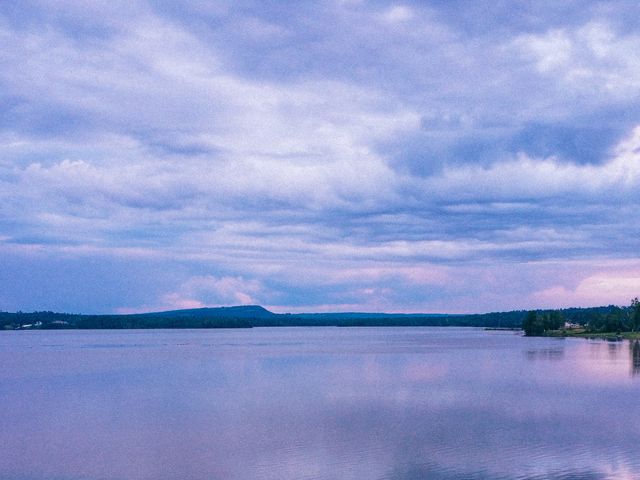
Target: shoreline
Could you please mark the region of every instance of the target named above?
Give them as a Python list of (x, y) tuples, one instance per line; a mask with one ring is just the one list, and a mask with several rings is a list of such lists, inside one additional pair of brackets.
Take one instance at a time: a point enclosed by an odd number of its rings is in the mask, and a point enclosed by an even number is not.
[(628, 340), (640, 340), (640, 332), (587, 332), (583, 330), (574, 332), (565, 330), (546, 331), (544, 336), (549, 337), (572, 338), (588, 338), (610, 340), (614, 341), (627, 339)]

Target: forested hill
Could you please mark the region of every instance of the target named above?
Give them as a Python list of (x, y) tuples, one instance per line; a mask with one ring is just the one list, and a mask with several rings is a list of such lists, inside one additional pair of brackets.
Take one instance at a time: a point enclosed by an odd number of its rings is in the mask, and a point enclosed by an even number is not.
[[(20, 312), (14, 313), (0, 312), (0, 329), (135, 329), (162, 328), (238, 328), (290, 326), (466, 326), (504, 328), (520, 328), (527, 311), (517, 311), (464, 315), (436, 314), (337, 313), (285, 314), (276, 314), (260, 306), (242, 306), (192, 309), (121, 315), (92, 315), (57, 313), (47, 311), (28, 313)], [(604, 315), (616, 306), (591, 308), (574, 308), (561, 310), (564, 320), (574, 323), (585, 324), (596, 315)]]

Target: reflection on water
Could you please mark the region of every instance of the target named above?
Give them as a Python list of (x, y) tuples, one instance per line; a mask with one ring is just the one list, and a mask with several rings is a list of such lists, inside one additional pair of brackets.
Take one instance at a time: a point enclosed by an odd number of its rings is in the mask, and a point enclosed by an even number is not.
[(640, 439), (640, 412), (633, 408), (640, 393), (640, 376), (630, 376), (640, 370), (640, 343), (526, 338), (506, 332), (450, 328), (284, 328), (234, 331), (10, 332), (0, 333), (0, 477), (4, 480), (149, 480), (322, 479), (459, 480), (466, 479), (539, 480), (545, 479), (592, 480), (640, 478), (640, 461), (636, 452)]
[(560, 347), (555, 347), (553, 348), (544, 348), (528, 350), (526, 352), (527, 359), (531, 361), (542, 360), (562, 360), (564, 353), (564, 348)]
[(622, 350), (623, 345), (622, 341), (615, 340), (617, 341), (608, 341), (608, 344), (607, 342), (609, 356), (613, 359), (616, 359), (620, 354)]
[(640, 341), (636, 340), (629, 344), (631, 356), (631, 367), (632, 375), (640, 375)]

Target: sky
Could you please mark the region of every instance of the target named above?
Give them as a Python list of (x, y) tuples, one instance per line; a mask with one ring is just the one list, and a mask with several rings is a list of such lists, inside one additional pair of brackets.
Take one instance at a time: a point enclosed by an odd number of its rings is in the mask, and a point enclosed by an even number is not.
[(640, 291), (640, 6), (634, 1), (440, 1), (405, 2), (342, 0), (314, 1), (40, 1), (0, 2), (0, 311), (50, 310), (83, 313), (124, 313), (258, 303), (276, 312), (364, 311), (462, 313), (629, 303)]

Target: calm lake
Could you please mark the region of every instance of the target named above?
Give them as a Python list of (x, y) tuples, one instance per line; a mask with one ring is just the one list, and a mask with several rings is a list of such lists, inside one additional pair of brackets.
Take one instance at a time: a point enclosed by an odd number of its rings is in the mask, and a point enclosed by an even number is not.
[(0, 478), (7, 480), (119, 480), (385, 479), (404, 480), (433, 479), (640, 479), (640, 346), (636, 343), (522, 337), (514, 332), (432, 327), (426, 328), (259, 328), (243, 330), (16, 331), (0, 333)]

